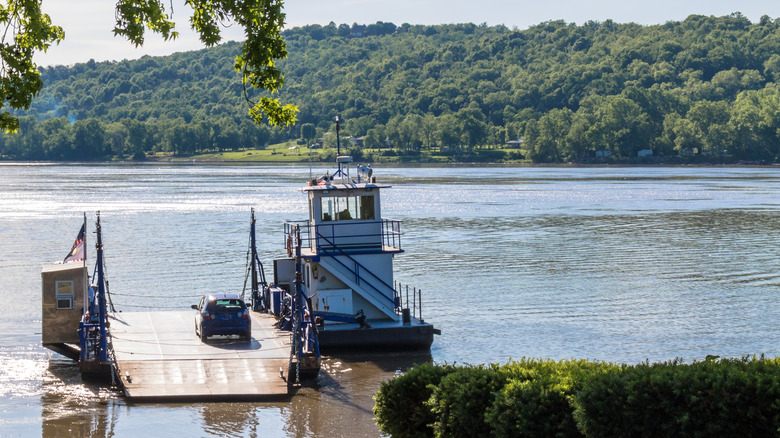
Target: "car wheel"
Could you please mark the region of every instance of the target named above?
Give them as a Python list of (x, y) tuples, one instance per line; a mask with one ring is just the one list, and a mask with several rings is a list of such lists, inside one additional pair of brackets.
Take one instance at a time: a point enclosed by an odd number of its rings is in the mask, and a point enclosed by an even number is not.
[(203, 331), (202, 330), (199, 336), (202, 342), (205, 342), (207, 338), (207, 337)]
[(248, 341), (252, 340), (251, 339), (251, 331), (247, 331), (242, 334), (241, 339)]

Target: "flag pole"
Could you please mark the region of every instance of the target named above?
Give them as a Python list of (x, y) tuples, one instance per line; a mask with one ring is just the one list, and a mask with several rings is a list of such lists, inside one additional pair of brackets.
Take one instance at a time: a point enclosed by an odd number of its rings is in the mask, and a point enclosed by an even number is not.
[(85, 231), (83, 237), (83, 263), (84, 279), (83, 302), (83, 316), (87, 313), (89, 309), (89, 293), (88, 295), (89, 286), (87, 262), (87, 234), (88, 236), (86, 225), (87, 227), (87, 217), (85, 211), (83, 215), (84, 219), (83, 226)]

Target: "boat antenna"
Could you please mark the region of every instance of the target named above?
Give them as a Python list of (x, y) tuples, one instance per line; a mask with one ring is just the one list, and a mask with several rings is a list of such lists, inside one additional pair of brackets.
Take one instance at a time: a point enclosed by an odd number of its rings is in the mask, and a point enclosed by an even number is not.
[(340, 124), (341, 120), (338, 114), (335, 118), (336, 124), (337, 146), (337, 155), (336, 159), (338, 168), (337, 174), (343, 178), (342, 168), (342, 164), (339, 158), (341, 156), (340, 147)]
[(341, 155), (340, 150), (340, 117), (338, 114), (335, 118), (336, 124), (337, 144), (337, 156)]

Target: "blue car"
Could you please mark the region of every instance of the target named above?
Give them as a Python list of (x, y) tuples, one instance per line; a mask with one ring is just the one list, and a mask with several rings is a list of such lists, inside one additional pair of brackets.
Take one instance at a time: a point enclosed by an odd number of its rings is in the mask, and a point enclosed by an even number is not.
[(229, 293), (209, 294), (204, 296), (198, 305), (192, 305), (192, 308), (198, 311), (195, 320), (195, 333), (204, 342), (208, 337), (216, 335), (238, 335), (240, 339), (251, 340), (251, 321), (249, 310), (243, 300), (237, 294)]

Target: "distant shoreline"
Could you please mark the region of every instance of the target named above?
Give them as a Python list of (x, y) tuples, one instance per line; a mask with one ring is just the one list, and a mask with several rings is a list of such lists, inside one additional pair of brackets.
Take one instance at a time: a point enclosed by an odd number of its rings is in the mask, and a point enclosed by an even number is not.
[[(739, 162), (735, 163), (674, 163), (670, 162), (636, 163), (540, 163), (518, 162), (449, 162), (445, 163), (437, 162), (393, 161), (382, 162), (360, 162), (376, 167), (488, 167), (492, 166), (503, 167), (515, 167), (584, 168), (600, 168), (661, 167), (678, 168), (684, 167), (701, 168), (780, 168), (780, 163)], [(216, 160), (212, 159), (204, 160), (180, 158), (176, 159), (118, 160), (86, 161), (36, 161), (0, 160), (0, 166), (7, 165), (77, 165), (81, 164), (96, 165), (173, 165), (190, 166), (194, 165), (287, 166), (298, 166), (331, 167), (334, 163), (318, 161), (280, 161)]]

